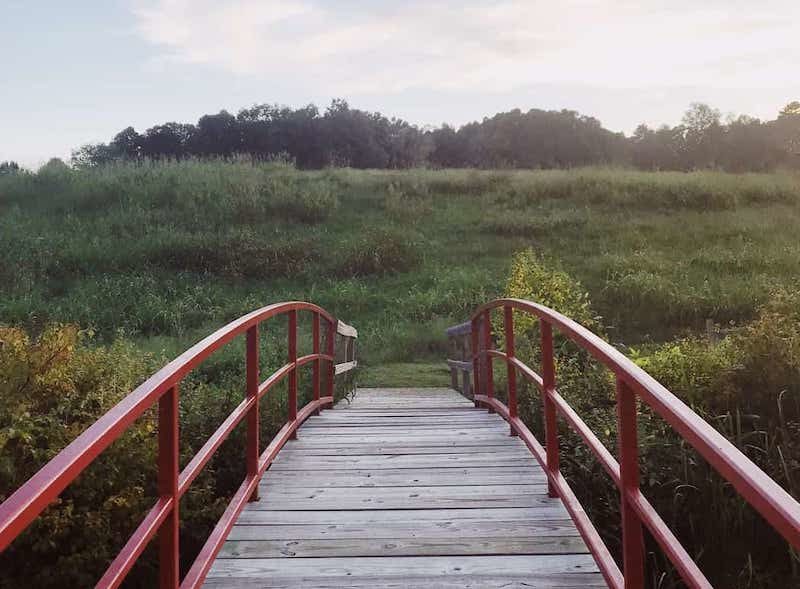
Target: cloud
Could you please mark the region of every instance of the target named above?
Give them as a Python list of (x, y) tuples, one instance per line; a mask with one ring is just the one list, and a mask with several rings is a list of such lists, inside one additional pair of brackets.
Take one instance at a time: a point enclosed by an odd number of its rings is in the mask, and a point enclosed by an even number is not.
[(251, 77), (290, 76), (320, 92), (354, 94), (397, 93), (416, 88), (455, 91), (505, 92), (535, 84), (583, 84), (610, 88), (701, 85), (718, 88), (784, 84), (799, 57), (794, 25), (800, 18), (800, 4), (793, 0), (760, 3), (713, 0), (701, 3), (678, 0), (672, 2), (616, 0), (564, 0), (560, 2), (533, 0), (408, 0), (400, 4), (346, 0), (153, 0), (133, 6), (136, 28), (141, 37), (159, 49), (162, 64), (197, 64)]

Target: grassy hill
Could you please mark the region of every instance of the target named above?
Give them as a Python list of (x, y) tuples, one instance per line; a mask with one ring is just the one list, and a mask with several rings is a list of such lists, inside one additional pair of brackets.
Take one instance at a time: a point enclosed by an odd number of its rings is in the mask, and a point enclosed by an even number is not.
[(133, 338), (174, 338), (179, 348), (218, 324), (270, 301), (310, 298), (359, 326), (366, 364), (442, 358), (441, 331), (449, 323), (463, 320), (477, 303), (502, 292), (512, 253), (529, 247), (582, 282), (615, 339), (629, 343), (665, 339), (686, 330), (701, 329), (707, 317), (723, 323), (748, 319), (772, 287), (794, 283), (800, 269), (800, 179), (787, 175), (730, 175), (718, 173), (644, 173), (605, 169), (498, 172), (448, 170), (299, 172), (285, 166), (188, 162), (163, 165), (123, 165), (80, 172), (60, 168), (0, 179), (0, 322), (33, 326), (56, 320), (91, 326), (106, 339), (121, 331)]

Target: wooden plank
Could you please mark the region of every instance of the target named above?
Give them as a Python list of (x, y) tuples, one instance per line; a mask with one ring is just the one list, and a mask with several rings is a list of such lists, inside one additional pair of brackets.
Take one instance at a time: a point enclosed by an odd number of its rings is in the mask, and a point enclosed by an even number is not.
[(316, 456), (285, 452), (281, 452), (271, 466), (271, 470), (339, 470), (349, 468), (357, 469), (438, 468), (456, 467), (507, 466), (513, 468), (538, 464), (532, 456), (506, 456), (493, 453), (420, 455), (361, 455), (339, 456)]
[(447, 399), (399, 399), (395, 401), (390, 401), (379, 399), (372, 400), (368, 399), (357, 399), (352, 402), (351, 406), (357, 409), (413, 409), (423, 404), (432, 409), (451, 409), (454, 407), (465, 407), (470, 409), (475, 408), (471, 400), (462, 397), (464, 402)]
[(345, 323), (340, 320), (337, 320), (337, 326), (336, 330), (339, 335), (346, 337), (353, 338), (357, 338), (358, 334), (357, 329)]
[(462, 371), (468, 372), (472, 372), (473, 368), (472, 362), (462, 361), (458, 360), (448, 359), (447, 363), (451, 368), (455, 368)]
[(341, 510), (449, 508), (526, 507), (546, 504), (547, 494), (546, 485), (524, 485), (400, 487), (382, 487), (378, 493), (372, 488), (359, 487), (295, 488), (266, 487), (259, 502), (253, 505), (253, 509), (290, 510), (337, 509)]
[(477, 436), (495, 433), (501, 435), (509, 436), (509, 427), (501, 424), (484, 423), (476, 424), (448, 424), (407, 426), (400, 428), (396, 428), (389, 426), (359, 426), (353, 427), (342, 425), (337, 427), (315, 428), (302, 428), (302, 433), (305, 438), (317, 435), (323, 436), (328, 435), (383, 435), (387, 433), (412, 433), (416, 435), (439, 435), (443, 436), (466, 435), (471, 434)]
[(218, 558), (209, 573), (208, 577), (275, 577), (312, 579), (316, 577), (343, 577), (376, 576), (406, 578), (454, 575), (472, 575), (484, 577), (501, 576), (515, 576), (524, 577), (553, 574), (582, 574), (598, 572), (591, 555), (586, 554), (562, 555), (467, 556), (343, 558), (296, 559), (292, 558)]
[(435, 408), (423, 406), (410, 408), (394, 408), (380, 409), (360, 408), (352, 405), (345, 400), (341, 400), (336, 406), (335, 409), (327, 411), (321, 415), (330, 417), (335, 416), (342, 416), (343, 418), (350, 415), (356, 416), (377, 415), (396, 415), (411, 416), (418, 415), (422, 416), (443, 415), (473, 415), (477, 414), (490, 415), (486, 410), (476, 408), (472, 405), (465, 406), (461, 405), (446, 407)]
[(307, 455), (375, 455), (379, 454), (392, 455), (415, 454), (460, 454), (491, 453), (496, 455), (513, 456), (530, 456), (529, 452), (525, 447), (501, 445), (489, 446), (430, 446), (426, 444), (409, 445), (383, 444), (373, 446), (369, 445), (345, 445), (339, 446), (335, 444), (321, 445), (306, 445), (294, 444), (290, 447), (292, 452)]
[(520, 508), (487, 507), (482, 509), (466, 508), (389, 510), (330, 510), (326, 511), (314, 510), (274, 510), (258, 509), (260, 502), (248, 503), (236, 524), (321, 524), (330, 525), (346, 523), (355, 524), (381, 525), (386, 522), (421, 522), (425, 521), (450, 522), (457, 520), (509, 520), (532, 521), (540, 519), (569, 518), (568, 513), (559, 499), (542, 500), (536, 507)]
[(384, 433), (370, 434), (330, 435), (322, 433), (305, 433), (302, 429), (297, 434), (304, 440), (327, 440), (342, 443), (377, 443), (381, 441), (387, 441), (402, 442), (407, 440), (414, 441), (427, 441), (456, 442), (462, 444), (468, 441), (473, 444), (482, 444), (487, 441), (494, 441), (505, 444), (509, 443), (509, 433), (505, 431), (476, 433), (468, 430), (451, 430), (445, 433), (429, 432), (412, 432), (404, 434), (404, 432), (388, 430)]
[(466, 485), (541, 484), (546, 483), (546, 476), (541, 469), (529, 468), (511, 469), (503, 467), (490, 467), (486, 468), (451, 468), (363, 470), (327, 470), (322, 473), (311, 471), (268, 471), (262, 482), (262, 488), (269, 490), (273, 486), (296, 487), (385, 487), (439, 486)]
[(500, 576), (464, 575), (452, 574), (444, 576), (416, 576), (412, 578), (402, 578), (371, 575), (358, 577), (284, 578), (242, 577), (214, 577), (206, 580), (204, 587), (212, 589), (228, 588), (243, 589), (332, 589), (519, 589), (591, 589), (608, 588), (600, 574), (589, 573), (583, 574), (555, 574), (520, 576)]
[(241, 524), (234, 527), (229, 537), (230, 540), (332, 539), (406, 538), (462, 538), (551, 537), (580, 536), (571, 520), (567, 517), (561, 519), (513, 520), (472, 520), (380, 522), (379, 526), (365, 524), (347, 523), (328, 525), (317, 524), (297, 525), (276, 524), (252, 525)]
[(450, 327), (446, 329), (446, 334), (449, 338), (453, 338), (458, 336), (462, 336), (471, 334), (472, 330), (472, 325), (471, 320), (463, 323)]
[(441, 425), (445, 416), (448, 424), (458, 423), (471, 424), (481, 423), (488, 424), (502, 424), (506, 422), (498, 415), (489, 416), (478, 414), (459, 414), (426, 416), (420, 415), (412, 416), (392, 415), (388, 416), (376, 415), (361, 417), (350, 414), (344, 417), (339, 416), (340, 411), (330, 411), (319, 416), (309, 418), (303, 427), (304, 429), (322, 427), (338, 427), (344, 425), (351, 426), (364, 425), (372, 427), (381, 426), (387, 426), (391, 427), (404, 426)]
[(335, 375), (339, 375), (347, 372), (357, 367), (357, 361), (353, 360), (353, 361), (344, 362), (335, 365), (334, 369), (335, 371)]
[(576, 554), (588, 552), (580, 536), (573, 536), (461, 538), (455, 536), (447, 538), (405, 538), (329, 539), (228, 540), (219, 554), (219, 558), (270, 558), (289, 557), (293, 558), (419, 556), (497, 555), (522, 554), (532, 555), (547, 554)]
[(455, 451), (466, 444), (469, 448), (477, 446), (485, 447), (487, 452), (505, 448), (526, 447), (519, 439), (502, 436), (471, 438), (466, 441), (460, 438), (444, 439), (426, 437), (420, 438), (393, 436), (396, 440), (382, 441), (361, 436), (337, 437), (312, 436), (307, 438), (301, 437), (288, 443), (287, 447), (302, 449), (335, 447), (368, 448), (375, 446), (386, 447), (418, 447), (451, 449)]

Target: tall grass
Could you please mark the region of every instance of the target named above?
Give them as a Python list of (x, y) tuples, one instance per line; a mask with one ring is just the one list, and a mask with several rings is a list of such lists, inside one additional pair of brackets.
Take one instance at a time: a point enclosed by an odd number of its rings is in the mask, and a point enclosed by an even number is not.
[[(420, 321), (433, 327), (439, 317), (461, 318), (464, 300), (476, 300), (474, 293), (498, 294), (512, 252), (529, 247), (554, 258), (585, 284), (612, 334), (630, 342), (660, 339), (700, 328), (709, 317), (721, 323), (748, 321), (773, 287), (793, 283), (800, 269), (800, 247), (794, 237), (800, 230), (800, 184), (797, 177), (783, 174), (649, 173), (604, 169), (494, 172), (467, 170), (356, 171), (343, 168), (301, 173), (285, 165), (188, 161), (168, 163), (121, 164), (85, 171), (62, 168), (0, 178), (0, 319), (18, 324), (40, 324), (49, 320), (82, 321), (106, 337), (121, 329), (144, 334), (179, 335), (230, 316), (248, 304), (284, 297), (313, 297), (357, 318), (364, 327), (384, 325), (386, 312), (393, 322)], [(437, 303), (419, 296), (420, 287)]]

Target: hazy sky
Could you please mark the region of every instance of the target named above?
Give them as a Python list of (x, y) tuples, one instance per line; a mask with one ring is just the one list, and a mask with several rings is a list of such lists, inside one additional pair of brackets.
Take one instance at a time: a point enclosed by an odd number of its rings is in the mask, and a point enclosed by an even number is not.
[(406, 0), (402, 2), (373, 0), (72, 0), (0, 0), (0, 157), (34, 165), (54, 155), (64, 157), (81, 143), (106, 141), (128, 124), (140, 130), (170, 120), (194, 122), (203, 114), (265, 102), (299, 106), (313, 101), (323, 108), (334, 97), (344, 97), (355, 107), (379, 111), (420, 124), (461, 123), (512, 108), (574, 109), (597, 117), (609, 128), (630, 133), (638, 123), (675, 124), (691, 101), (706, 101), (726, 112), (773, 118), (782, 105), (800, 97), (800, 0), (753, 1), (725, 0), (616, 1), (604, 0)]

